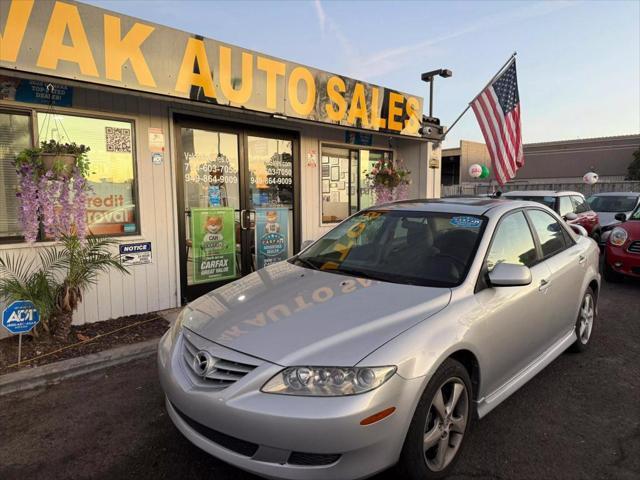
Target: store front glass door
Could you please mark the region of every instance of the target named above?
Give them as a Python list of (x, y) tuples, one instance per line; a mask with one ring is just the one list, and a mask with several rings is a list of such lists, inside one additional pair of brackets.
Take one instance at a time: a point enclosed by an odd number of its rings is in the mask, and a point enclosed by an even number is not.
[(247, 140), (247, 151), (249, 175), (249, 193), (248, 200), (250, 213), (251, 245), (251, 270), (256, 270), (285, 259), (293, 254), (293, 212), (294, 202), (293, 167), (293, 141), (286, 139), (272, 138), (248, 135)]
[(177, 123), (178, 194), (181, 282), (183, 300), (191, 300), (228, 282), (268, 265), (288, 258), (294, 252), (294, 139), (271, 135), (253, 134), (241, 129), (211, 128), (203, 123), (190, 123), (186, 121)]

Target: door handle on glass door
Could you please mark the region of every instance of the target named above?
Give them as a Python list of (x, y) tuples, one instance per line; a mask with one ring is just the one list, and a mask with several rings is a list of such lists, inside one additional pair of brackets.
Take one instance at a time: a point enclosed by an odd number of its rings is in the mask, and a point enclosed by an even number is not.
[(246, 226), (245, 225), (245, 216), (246, 210), (242, 209), (241, 211), (240, 209), (240, 226), (241, 230), (247, 230)]

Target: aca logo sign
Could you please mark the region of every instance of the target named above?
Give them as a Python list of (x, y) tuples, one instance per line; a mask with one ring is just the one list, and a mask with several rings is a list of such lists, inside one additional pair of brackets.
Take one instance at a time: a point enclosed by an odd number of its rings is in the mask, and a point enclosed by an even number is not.
[(2, 325), (13, 334), (17, 334), (29, 332), (40, 320), (40, 315), (34, 304), (29, 301), (16, 301), (11, 304), (3, 311), (2, 320)]

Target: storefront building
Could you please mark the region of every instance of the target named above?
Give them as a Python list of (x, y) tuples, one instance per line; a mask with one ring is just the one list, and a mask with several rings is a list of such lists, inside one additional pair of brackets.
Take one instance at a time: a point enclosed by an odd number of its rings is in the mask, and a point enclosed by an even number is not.
[[(124, 245), (149, 243), (151, 254), (130, 267), (131, 275), (107, 274), (86, 294), (74, 321), (89, 322), (169, 308), (298, 251), (303, 241), (317, 238), (352, 213), (375, 202), (364, 176), (379, 159), (402, 161), (412, 173), (409, 197), (433, 196), (436, 169), (428, 169), (432, 143), (420, 135), (423, 102), (421, 98), (297, 64), (72, 1), (3, 0), (0, 12), (0, 254), (29, 250), (35, 257), (38, 246), (51, 244), (42, 236), (36, 244), (25, 244), (18, 216), (17, 179), (12, 162), (19, 151), (50, 139), (89, 145), (91, 195), (87, 200), (87, 221), (91, 234), (113, 236)], [(218, 249), (212, 257), (205, 252), (213, 245)]]

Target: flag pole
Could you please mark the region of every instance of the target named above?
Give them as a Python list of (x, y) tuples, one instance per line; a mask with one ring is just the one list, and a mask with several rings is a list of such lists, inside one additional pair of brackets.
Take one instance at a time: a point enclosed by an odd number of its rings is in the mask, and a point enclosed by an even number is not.
[(451, 130), (458, 122), (469, 109), (474, 100), (495, 80), (517, 55), (516, 50), (513, 53), (505, 63), (491, 79), (480, 91), (467, 105), (465, 109), (462, 112), (447, 129), (444, 133), (442, 139), (443, 141), (446, 136)]

